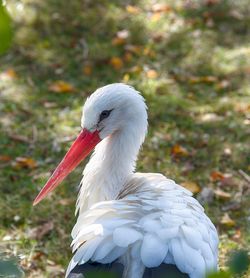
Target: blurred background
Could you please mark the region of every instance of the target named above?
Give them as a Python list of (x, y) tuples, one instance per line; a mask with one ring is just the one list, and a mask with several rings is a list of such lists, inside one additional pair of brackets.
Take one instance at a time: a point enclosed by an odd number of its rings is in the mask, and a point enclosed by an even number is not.
[[(109, 83), (124, 82), (134, 86), (145, 96), (149, 110), (149, 133), (138, 160), (138, 170), (145, 172), (160, 172), (192, 191), (205, 208), (220, 233), (220, 268), (226, 271), (221, 277), (231, 277), (236, 273), (236, 277), (250, 277), (250, 271), (243, 273), (247, 269), (250, 240), (250, 212), (249, 208), (250, 178), (250, 9), (249, 0), (232, 1), (228, 0), (164, 0), (126, 0), (122, 1), (104, 0), (45, 1), (33, 0), (0, 0), (0, 204), (0, 276), (6, 277), (15, 270), (16, 277), (40, 277), (62, 277), (71, 256), (70, 233), (75, 221), (74, 207), (83, 164), (51, 195), (36, 207), (32, 207), (33, 200), (80, 130), (81, 108), (87, 96), (97, 88)], [(246, 250), (237, 253), (230, 257), (236, 250)], [(228, 260), (232, 263), (228, 269)]]

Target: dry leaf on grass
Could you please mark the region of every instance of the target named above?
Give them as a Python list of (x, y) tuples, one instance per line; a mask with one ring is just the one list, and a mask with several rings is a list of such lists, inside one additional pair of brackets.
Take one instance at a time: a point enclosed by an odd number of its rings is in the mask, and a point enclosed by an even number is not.
[(205, 76), (201, 77), (192, 77), (189, 79), (189, 83), (191, 84), (204, 83), (214, 83), (218, 81), (217, 77), (213, 76)]
[(177, 144), (173, 146), (171, 150), (171, 154), (174, 156), (188, 156), (189, 154), (190, 153), (186, 150), (187, 149), (178, 144)]
[(190, 191), (195, 194), (200, 192), (201, 190), (200, 186), (196, 183), (191, 181), (184, 181), (186, 182), (182, 182), (181, 185), (182, 186)]
[(8, 69), (5, 71), (1, 73), (0, 74), (0, 80), (16, 79), (18, 77), (16, 71), (14, 69), (10, 68), (11, 69)]
[(140, 8), (136, 7), (137, 6), (127, 5), (126, 7), (126, 11), (131, 14), (134, 14), (135, 15), (140, 13), (141, 12)]
[(88, 64), (90, 65), (86, 65), (83, 67), (83, 71), (84, 75), (90, 76), (92, 74), (93, 70), (93, 69), (92, 65)]
[(58, 80), (58, 81), (53, 82), (55, 83), (50, 84), (49, 89), (50, 91), (58, 93), (66, 93), (73, 92), (75, 91), (75, 87), (69, 83), (62, 80)]
[(215, 196), (218, 198), (223, 200), (227, 200), (231, 198), (232, 197), (231, 194), (220, 189), (216, 189), (215, 191), (214, 189)]
[(232, 227), (236, 225), (235, 221), (232, 219), (231, 218), (228, 213), (225, 213), (222, 217), (220, 223), (225, 226), (228, 227)]
[(118, 57), (113, 57), (110, 59), (110, 63), (115, 70), (120, 70), (123, 66), (124, 65), (122, 59)]
[(163, 13), (171, 11), (172, 9), (169, 5), (161, 3), (155, 3), (157, 4), (153, 4), (152, 7), (152, 12), (157, 13)]
[(4, 162), (8, 162), (12, 160), (12, 158), (8, 155), (0, 155), (0, 161)]
[(18, 157), (14, 160), (16, 161), (13, 161), (12, 166), (17, 169), (27, 168), (29, 169), (33, 169), (37, 167), (37, 163), (33, 158), (27, 157)]
[(140, 55), (141, 51), (142, 51), (142, 47), (138, 45), (133, 45), (129, 44), (125, 46), (125, 50), (135, 54)]
[(224, 174), (218, 171), (213, 171), (212, 173), (211, 171), (210, 177), (212, 181), (221, 181), (225, 178)]
[(150, 79), (154, 79), (158, 77), (158, 74), (155, 70), (151, 69), (146, 72), (146, 76)]

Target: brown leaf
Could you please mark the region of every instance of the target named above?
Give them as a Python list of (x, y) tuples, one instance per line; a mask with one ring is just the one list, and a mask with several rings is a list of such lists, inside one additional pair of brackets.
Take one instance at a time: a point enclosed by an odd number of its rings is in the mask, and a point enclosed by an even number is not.
[(28, 232), (28, 234), (30, 238), (39, 240), (41, 239), (52, 231), (54, 227), (54, 225), (53, 221), (49, 221), (45, 223), (32, 229)]
[(189, 154), (189, 153), (185, 148), (178, 144), (177, 144), (173, 146), (171, 150), (171, 154), (174, 156), (188, 156)]
[(115, 39), (114, 37), (112, 40), (112, 45), (116, 46), (120, 45), (124, 45), (126, 42), (130, 34), (130, 32), (128, 30), (124, 29), (125, 30), (122, 30), (116, 33)]
[(117, 57), (112, 57), (110, 61), (110, 63), (115, 70), (120, 70), (123, 66), (123, 62), (121, 58)]
[(0, 74), (0, 80), (9, 79), (16, 79), (18, 77), (16, 71), (12, 68), (10, 68)]
[(63, 206), (66, 206), (73, 203), (73, 200), (69, 198), (64, 198), (66, 199), (61, 199), (59, 200), (59, 204)]
[(150, 49), (152, 48), (148, 46), (146, 47), (145, 47), (143, 51), (143, 55), (150, 57), (155, 57), (156, 54), (154, 50)]
[(232, 219), (230, 217), (228, 213), (225, 213), (221, 219), (220, 223), (223, 225), (227, 227), (232, 227), (236, 225), (235, 221)]
[(17, 157), (13, 163), (12, 166), (17, 169), (26, 168), (33, 169), (37, 167), (37, 162), (33, 159), (29, 157)]
[(189, 83), (191, 84), (204, 83), (214, 83), (218, 81), (217, 77), (213, 76), (205, 76), (201, 77), (192, 77), (189, 79)]
[(231, 194), (220, 189), (216, 189), (215, 191), (214, 189), (215, 196), (218, 198), (223, 200), (227, 200), (231, 198), (232, 197)]
[(133, 67), (129, 69), (129, 71), (130, 73), (139, 74), (142, 72), (142, 67), (138, 66), (133, 66)]
[(129, 44), (125, 46), (125, 50), (126, 50), (132, 53), (139, 55), (141, 53), (142, 47), (138, 45), (133, 45)]
[(114, 38), (113, 38), (111, 43), (112, 43), (113, 46), (117, 46), (124, 45), (126, 42), (126, 40), (122, 38), (116, 37)]
[(232, 238), (234, 239), (232, 240), (239, 241), (241, 239), (242, 235), (240, 228), (239, 230), (238, 228), (235, 232), (235, 233)]
[(134, 14), (135, 15), (140, 13), (141, 12), (140, 8), (136, 7), (137, 6), (127, 5), (126, 7), (126, 11), (131, 14)]
[(126, 83), (129, 81), (130, 77), (130, 76), (127, 72), (123, 77), (123, 82)]
[(200, 186), (196, 183), (191, 181), (186, 181), (180, 184), (184, 187), (193, 193), (195, 194), (200, 192), (201, 190)]
[(93, 69), (92, 65), (88, 64), (89, 65), (85, 65), (83, 68), (83, 71), (84, 75), (89, 76), (92, 74), (93, 70)]
[(57, 103), (54, 102), (44, 101), (43, 104), (44, 107), (50, 109), (50, 108), (54, 108), (57, 107)]
[(218, 171), (213, 171), (212, 173), (211, 171), (210, 177), (212, 181), (221, 181), (225, 178), (224, 174)]
[(146, 74), (147, 78), (152, 79), (154, 79), (158, 77), (158, 74), (155, 70), (151, 69), (147, 71)]
[(172, 9), (169, 5), (161, 3), (157, 3), (153, 5), (152, 6), (152, 12), (157, 13), (168, 12), (172, 10)]
[(153, 13), (151, 17), (150, 16), (150, 20), (153, 22), (156, 22), (160, 20), (162, 16), (162, 13), (160, 12), (156, 12), (158, 13)]
[(12, 160), (12, 158), (8, 155), (0, 155), (0, 161), (4, 162), (8, 162)]
[(49, 89), (50, 91), (58, 93), (67, 93), (75, 91), (75, 90), (74, 86), (69, 83), (62, 80), (58, 80), (58, 81), (53, 82), (55, 83), (50, 84)]
[(125, 52), (124, 57), (123, 55), (123, 60), (127, 62), (131, 62), (131, 61), (133, 57), (131, 53), (129, 52)]

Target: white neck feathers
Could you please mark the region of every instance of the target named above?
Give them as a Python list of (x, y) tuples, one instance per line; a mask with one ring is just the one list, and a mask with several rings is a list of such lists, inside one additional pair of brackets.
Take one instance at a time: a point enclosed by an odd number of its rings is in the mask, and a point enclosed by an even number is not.
[(97, 202), (115, 199), (135, 169), (137, 157), (140, 147), (144, 140), (147, 129), (147, 118), (146, 107), (141, 97), (139, 105), (135, 105), (134, 109), (137, 110), (134, 117), (130, 119), (122, 129), (115, 132), (101, 141), (97, 146), (93, 155), (83, 171), (83, 177), (80, 186), (80, 190), (77, 202), (76, 211), (77, 212), (81, 213)]

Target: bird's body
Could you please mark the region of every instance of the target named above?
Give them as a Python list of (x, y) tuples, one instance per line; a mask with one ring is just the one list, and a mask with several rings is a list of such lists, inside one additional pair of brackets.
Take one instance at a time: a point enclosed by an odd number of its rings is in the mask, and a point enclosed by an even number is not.
[(119, 262), (124, 266), (122, 278), (142, 278), (146, 269), (159, 267), (164, 264), (174, 264), (183, 273), (188, 274), (190, 278), (203, 278), (208, 272), (216, 270), (217, 266), (218, 238), (216, 230), (210, 219), (206, 216), (202, 207), (189, 191), (162, 175), (150, 173), (135, 173), (135, 164), (140, 147), (143, 142), (147, 129), (147, 117), (146, 108), (143, 98), (133, 88), (123, 84), (112, 84), (97, 90), (84, 104), (82, 126), (93, 134), (97, 132), (102, 140), (96, 147), (94, 153), (84, 171), (77, 203), (78, 218), (72, 232), (73, 239), (72, 243), (74, 255), (68, 267), (67, 276), (78, 265), (94, 262), (104, 264)]

